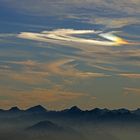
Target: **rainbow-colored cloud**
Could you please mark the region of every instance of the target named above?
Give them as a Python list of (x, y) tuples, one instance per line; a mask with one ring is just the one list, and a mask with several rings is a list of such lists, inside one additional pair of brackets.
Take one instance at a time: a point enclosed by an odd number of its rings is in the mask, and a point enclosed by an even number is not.
[[(110, 46), (117, 46), (122, 45), (129, 44), (129, 42), (120, 37), (117, 36), (110, 32), (106, 33), (102, 33), (102, 31), (88, 30), (83, 30), (65, 29), (56, 29), (58, 30), (48, 31), (44, 31), (40, 33), (25, 32), (21, 32), (18, 36), (20, 38), (28, 39), (33, 40), (47, 42), (51, 42), (56, 43), (63, 42), (82, 43), (90, 45)], [(84, 34), (95, 34), (102, 39), (96, 39), (98, 38), (92, 39), (88, 39), (80, 37), (76, 37), (75, 35), (81, 35)]]

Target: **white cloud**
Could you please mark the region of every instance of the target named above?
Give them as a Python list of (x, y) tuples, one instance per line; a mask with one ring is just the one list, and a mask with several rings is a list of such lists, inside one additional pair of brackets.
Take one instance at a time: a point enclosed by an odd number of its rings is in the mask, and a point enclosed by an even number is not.
[[(22, 32), (16, 37), (27, 39), (39, 41), (46, 42), (58, 43), (62, 42), (67, 43), (74, 43), (92, 45), (109, 46), (117, 46), (125, 44), (129, 44), (128, 42), (121, 38), (117, 36), (110, 32), (108, 33), (101, 33), (101, 31), (87, 30), (83, 30), (65, 29), (56, 29), (58, 30), (48, 31), (44, 31), (40, 33), (26, 32)], [(96, 39), (88, 39), (80, 37), (76, 37), (73, 35), (80, 35), (83, 34), (95, 34), (102, 39), (104, 39), (105, 40), (101, 40), (94, 38)]]

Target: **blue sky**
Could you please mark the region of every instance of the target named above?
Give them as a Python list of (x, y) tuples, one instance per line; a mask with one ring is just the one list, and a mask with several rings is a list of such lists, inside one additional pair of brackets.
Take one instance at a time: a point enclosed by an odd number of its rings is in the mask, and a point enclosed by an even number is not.
[(37, 104), (41, 104), (52, 109), (60, 109), (76, 105), (82, 108), (92, 108), (96, 107), (107, 108), (124, 108), (124, 107), (132, 109), (140, 106), (139, 98), (140, 100), (140, 54), (139, 43), (140, 37), (140, 12), (139, 8), (140, 4), (139, 0), (110, 0), (74, 0), (70, 1), (66, 0), (26, 0), (22, 1), (16, 0), (1, 0), (0, 3), (0, 59), (0, 108), (8, 108), (12, 106), (18, 106), (22, 108), (26, 108)]

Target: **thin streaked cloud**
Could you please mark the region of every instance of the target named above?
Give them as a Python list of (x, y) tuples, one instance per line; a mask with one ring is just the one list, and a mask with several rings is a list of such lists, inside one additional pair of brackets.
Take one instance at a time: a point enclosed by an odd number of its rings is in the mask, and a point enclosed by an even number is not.
[[(91, 95), (79, 92), (73, 92), (64, 89), (60, 86), (58, 85), (57, 87), (57, 85), (49, 89), (45, 88), (34, 88), (30, 90), (26, 90), (26, 91), (21, 89), (21, 90), (16, 88), (16, 89), (5, 87), (1, 87), (1, 91), (5, 93), (5, 95), (0, 95), (2, 98), (3, 96), (3, 100), (1, 100), (1, 102), (0, 106), (3, 106), (4, 108), (8, 108), (12, 106), (16, 105), (23, 108), (27, 108), (27, 107), (39, 104), (43, 104), (48, 107), (50, 108), (54, 108), (55, 107), (56, 109), (65, 108), (66, 106), (70, 106), (70, 105), (72, 101), (74, 105), (79, 100), (83, 100), (85, 99), (89, 101), (96, 100), (96, 97)], [(59, 106), (57, 105), (60, 104)]]
[(127, 88), (124, 88), (124, 94), (126, 95), (133, 94), (140, 95), (140, 88), (135, 88), (131, 87), (133, 88), (129, 87), (125, 87)]
[[(4, 66), (0, 71), (0, 75), (3, 75), (3, 77), (6, 77), (11, 79), (15, 81), (20, 81), (26, 84), (40, 84), (45, 82), (47, 83), (49, 82), (48, 78), (52, 76), (59, 76), (63, 77), (84, 79), (89, 78), (98, 78), (107, 77), (111, 76), (103, 73), (92, 72), (82, 71), (77, 69), (74, 64), (71, 64), (71, 62), (75, 62), (75, 60), (71, 59), (62, 59), (58, 60), (46, 63), (42, 63), (30, 60), (24, 61), (10, 61), (4, 62), (8, 64)], [(15, 65), (19, 66), (20, 71), (18, 70), (14, 70)]]
[(139, 74), (133, 73), (123, 73), (118, 75), (121, 76), (125, 78), (136, 79), (140, 79), (140, 74), (138, 73)]
[[(102, 33), (102, 31), (87, 30), (83, 30), (65, 29), (56, 29), (58, 30), (50, 31), (44, 31), (40, 33), (23, 32), (16, 36), (20, 38), (33, 40), (45, 42), (50, 42), (54, 43), (65, 42), (79, 43), (79, 44), (83, 43), (88, 45), (92, 45), (109, 46), (114, 46), (127, 45), (125, 44), (129, 45), (129, 42), (117, 36), (113, 35), (114, 34), (110, 32), (108, 33)], [(75, 35), (82, 35), (84, 34), (95, 34), (104, 39), (107, 39), (103, 41), (96, 39), (88, 39), (72, 36)]]
[[(1, 4), (4, 6), (10, 7), (21, 13), (25, 13), (29, 15), (44, 16), (52, 16), (56, 15), (58, 16), (72, 14), (76, 14), (78, 13), (74, 10), (77, 8), (82, 8), (93, 9), (98, 15), (103, 9), (107, 14), (111, 14), (111, 12), (115, 14), (124, 14), (132, 15), (139, 14), (139, 8), (140, 4), (139, 0), (117, 0), (113, 0), (110, 2), (108, 2), (108, 0), (86, 0), (73, 0), (69, 1), (65, 0), (51, 0), (53, 1), (45, 0), (38, 1), (36, 0), (26, 0), (22, 1), (14, 0), (10, 1), (8, 0), (1, 0)], [(98, 12), (95, 11), (98, 7)], [(34, 6), (31, 5), (35, 4), (34, 5)], [(87, 13), (89, 13), (88, 11)], [(103, 12), (102, 14), (104, 14)]]

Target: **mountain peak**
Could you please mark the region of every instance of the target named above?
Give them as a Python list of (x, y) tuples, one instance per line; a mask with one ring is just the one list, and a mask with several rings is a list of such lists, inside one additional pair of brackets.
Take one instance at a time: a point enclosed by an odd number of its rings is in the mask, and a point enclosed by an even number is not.
[(56, 124), (50, 121), (40, 121), (40, 122), (26, 129), (31, 130), (37, 130), (37, 131), (41, 130), (45, 130), (49, 131), (54, 130), (52, 131), (57, 130), (58, 131), (62, 129), (61, 127), (60, 127)]
[(79, 111), (80, 108), (76, 106), (73, 106), (69, 109), (78, 109)]
[(47, 111), (44, 107), (40, 105), (37, 105), (32, 107), (27, 109), (26, 111), (29, 112), (46, 112)]
[(102, 115), (108, 112), (109, 112), (109, 110), (105, 108), (106, 109), (95, 108), (91, 110), (88, 112), (98, 115)]
[(63, 110), (62, 112), (69, 113), (78, 113), (82, 111), (81, 109), (76, 106), (72, 106), (71, 108)]
[(11, 107), (9, 110), (9, 111), (14, 112), (22, 111), (17, 107), (15, 106), (16, 107)]
[(81, 113), (81, 109), (76, 106), (73, 106), (68, 110), (74, 112), (79, 112), (80, 111)]
[(90, 111), (97, 112), (101, 112), (103, 110), (99, 108), (95, 108)]

